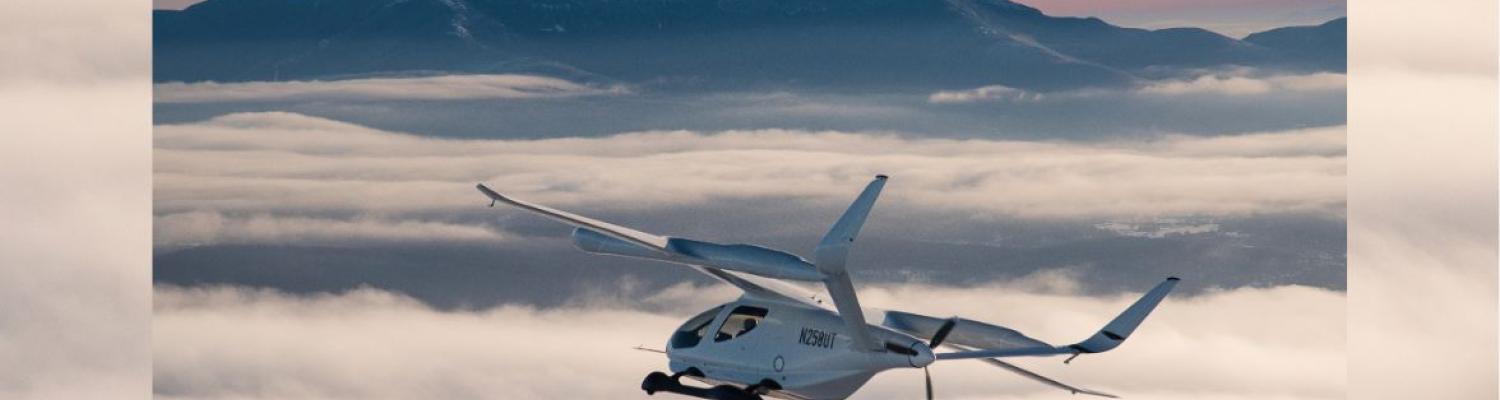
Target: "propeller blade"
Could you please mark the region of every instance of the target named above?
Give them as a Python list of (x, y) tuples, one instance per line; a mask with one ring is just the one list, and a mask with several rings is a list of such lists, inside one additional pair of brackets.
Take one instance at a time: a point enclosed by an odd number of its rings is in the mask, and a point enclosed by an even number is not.
[(928, 368), (924, 367), (924, 374), (926, 386), (926, 396), (927, 400), (933, 400), (934, 398), (932, 382)]
[(935, 333), (930, 341), (929, 346), (930, 348), (935, 349), (945, 340), (955, 326), (958, 321), (958, 317), (952, 317), (945, 321)]

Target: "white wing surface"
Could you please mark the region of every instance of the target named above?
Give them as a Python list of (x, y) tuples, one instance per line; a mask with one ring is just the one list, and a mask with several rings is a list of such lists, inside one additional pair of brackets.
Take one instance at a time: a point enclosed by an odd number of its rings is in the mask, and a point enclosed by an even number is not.
[(737, 287), (749, 295), (768, 300), (786, 301), (818, 307), (826, 307), (818, 296), (810, 291), (772, 278), (811, 281), (821, 280), (823, 276), (806, 260), (788, 253), (751, 245), (734, 244), (728, 245), (657, 235), (636, 230), (513, 198), (499, 193), (479, 183), (476, 188), (493, 201), (508, 204), (575, 227), (572, 239), (579, 248), (594, 253), (650, 259), (687, 265), (708, 275)]
[(982, 348), (976, 350), (936, 354), (937, 360), (1031, 356), (1043, 356), (1067, 354), (1099, 353), (1111, 350), (1123, 343), (1175, 286), (1180, 279), (1174, 277), (1169, 277), (1144, 295), (1104, 327), (1084, 341), (1065, 346), (1048, 346), (1044, 344), (1024, 347)]
[(482, 184), (477, 184), (477, 189), (494, 201), (506, 203), (521, 208), (575, 227), (587, 228), (617, 239), (633, 243), (646, 248), (658, 251), (665, 251), (668, 244), (669, 238), (638, 231), (631, 229), (539, 205), (506, 196), (494, 191)]
[[(1003, 349), (1054, 348), (1050, 344), (1030, 337), (1016, 330), (983, 322), (956, 317), (956, 323), (944, 340), (945, 344), (972, 349), (987, 349), (994, 350)], [(929, 340), (948, 319), (901, 311), (883, 311), (881, 325), (905, 333), (924, 339)]]

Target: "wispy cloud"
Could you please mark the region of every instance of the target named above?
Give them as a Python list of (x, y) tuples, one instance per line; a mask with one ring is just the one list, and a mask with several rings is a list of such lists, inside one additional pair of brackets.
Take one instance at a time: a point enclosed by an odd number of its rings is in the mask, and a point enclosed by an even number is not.
[(259, 243), (290, 244), (317, 244), (359, 242), (374, 242), (494, 243), (504, 239), (504, 235), (487, 227), (418, 220), (389, 220), (366, 215), (351, 219), (337, 218), (286, 216), (263, 214), (244, 216), (228, 216), (215, 212), (196, 211), (155, 216), (153, 226), (157, 233), (155, 240), (159, 246), (187, 246), (205, 244)]
[(162, 103), (259, 101), (323, 99), (356, 101), (363, 100), (456, 100), (479, 99), (529, 99), (622, 94), (629, 92), (622, 86), (601, 87), (541, 76), (503, 74), (499, 75), (450, 75), (421, 77), (379, 78), (315, 81), (243, 82), (227, 83), (205, 82), (189, 83), (177, 82), (155, 84), (155, 102)]
[(1041, 93), (999, 85), (995, 85), (963, 90), (939, 91), (930, 95), (927, 102), (935, 104), (959, 104), (989, 102), (1031, 102), (1049, 100), (1061, 100), (1117, 96), (1126, 97), (1135, 96), (1154, 97), (1191, 95), (1233, 97), (1255, 96), (1290, 93), (1343, 91), (1345, 87), (1345, 74), (1327, 73), (1265, 75), (1245, 68), (1205, 73), (1189, 79), (1177, 79), (1150, 81), (1134, 88), (1122, 89), (1108, 89), (1090, 88)]
[(952, 103), (968, 103), (984, 101), (1000, 101), (1004, 100), (1017, 101), (1037, 100), (1041, 98), (1042, 94), (1001, 85), (991, 85), (972, 89), (936, 92), (929, 96), (928, 102), (937, 104)]
[(834, 118), (870, 118), (875, 117), (898, 118), (912, 114), (914, 110), (901, 106), (862, 102), (863, 98), (850, 98), (854, 96), (810, 95), (805, 93), (782, 92), (718, 94), (707, 97), (708, 101), (722, 102), (723, 112), (730, 115), (766, 115), (803, 117), (804, 116)]
[[(630, 350), (637, 345), (659, 348), (672, 328), (692, 312), (729, 299), (718, 287), (682, 287), (674, 309), (648, 312), (635, 307), (594, 305), (540, 310), (509, 305), (485, 310), (440, 312), (405, 297), (373, 289), (302, 297), (244, 288), (158, 288), (156, 295), (155, 385), (158, 397), (171, 399), (342, 398), (490, 398), (498, 393), (517, 398), (647, 398), (634, 384), (649, 371), (665, 369), (661, 355)], [(1220, 398), (1336, 399), (1344, 397), (1343, 294), (1298, 286), (1216, 292), (1197, 297), (1170, 297), (1125, 346), (1111, 353), (1083, 357), (1066, 367), (1056, 359), (1017, 359), (1017, 363), (1070, 382), (1138, 397), (1177, 399)], [(1032, 288), (1026, 281), (963, 289), (911, 286), (870, 288), (861, 292), (868, 304), (942, 315), (957, 315), (999, 323), (1060, 344), (1083, 338), (1126, 306), (1133, 296), (1089, 297)], [(1068, 395), (978, 362), (943, 362), (932, 368), (939, 393), (946, 397), (1047, 399)], [(913, 398), (922, 395), (921, 372), (915, 369), (890, 371), (875, 378), (857, 398)]]
[(1194, 79), (1156, 82), (1143, 87), (1139, 91), (1144, 94), (1159, 95), (1212, 94), (1230, 96), (1257, 95), (1278, 92), (1329, 91), (1342, 91), (1346, 87), (1344, 74), (1324, 72), (1304, 75), (1280, 75), (1261, 77), (1256, 77), (1241, 73), (1215, 74), (1200, 76)]
[(1174, 235), (1187, 235), (1213, 233), (1219, 232), (1221, 225), (1214, 223), (1202, 223), (1198, 224), (1169, 222), (1143, 223), (1132, 223), (1112, 221), (1103, 223), (1095, 224), (1095, 228), (1128, 237), (1155, 238), (1161, 238)]

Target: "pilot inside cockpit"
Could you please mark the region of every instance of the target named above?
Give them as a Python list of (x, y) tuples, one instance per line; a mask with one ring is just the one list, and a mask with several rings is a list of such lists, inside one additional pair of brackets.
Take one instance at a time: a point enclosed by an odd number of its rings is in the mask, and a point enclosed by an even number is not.
[(744, 334), (755, 328), (757, 323), (755, 319), (747, 319), (743, 321), (742, 328), (735, 336), (739, 336)]
[(725, 320), (718, 331), (715, 336), (715, 341), (720, 342), (743, 336), (757, 327), (761, 320), (765, 318), (767, 310), (763, 308), (746, 306), (742, 306), (734, 309), (731, 313)]

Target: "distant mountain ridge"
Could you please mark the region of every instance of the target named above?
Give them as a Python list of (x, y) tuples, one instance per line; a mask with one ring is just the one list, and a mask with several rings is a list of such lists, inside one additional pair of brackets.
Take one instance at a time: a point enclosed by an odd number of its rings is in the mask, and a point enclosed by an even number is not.
[(1307, 63), (1312, 67), (1322, 69), (1344, 71), (1347, 64), (1347, 18), (1339, 18), (1319, 25), (1287, 27), (1279, 28), (1252, 34), (1245, 37), (1243, 41), (1280, 51), (1288, 56), (1295, 57)]
[(1169, 77), (1196, 70), (1226, 66), (1295, 70), (1343, 70), (1343, 18), (1317, 27), (1283, 28), (1236, 39), (1194, 27), (1153, 30), (1117, 27), (1096, 18), (1050, 17), (1031, 7), (1004, 0), (716, 0), (537, 0), (209, 0), (180, 11), (155, 10), (155, 81), (233, 81), (331, 78), (350, 75), (426, 72), (499, 73), (535, 73), (572, 79), (700, 88), (794, 85), (840, 87), (932, 87), (959, 88), (999, 84), (1037, 91), (1126, 84), (1145, 78)]

